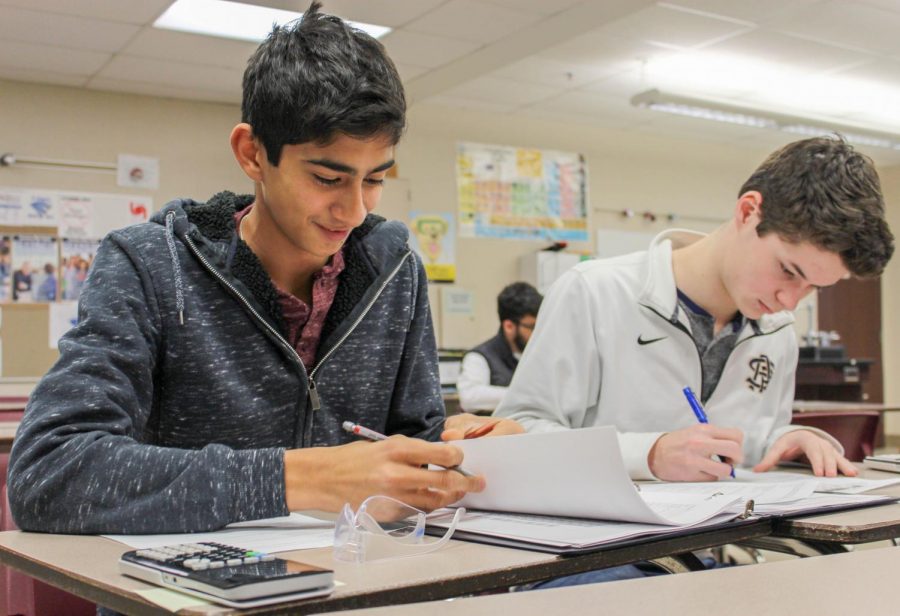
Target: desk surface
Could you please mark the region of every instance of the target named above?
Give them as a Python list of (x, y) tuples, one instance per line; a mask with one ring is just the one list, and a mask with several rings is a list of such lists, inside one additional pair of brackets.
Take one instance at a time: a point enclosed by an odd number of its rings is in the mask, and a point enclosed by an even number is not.
[[(769, 521), (760, 520), (742, 524), (727, 525), (723, 528), (610, 549), (592, 554), (564, 558), (541, 553), (455, 541), (436, 553), (411, 558), (354, 565), (334, 561), (330, 549), (303, 550), (278, 555), (334, 569), (336, 579), (344, 583), (330, 597), (293, 604), (284, 604), (254, 610), (253, 614), (276, 613), (290, 605), (290, 613), (299, 614), (436, 600), (610, 566), (671, 555), (768, 535), (771, 529)], [(146, 601), (134, 592), (151, 586), (119, 574), (116, 565), (119, 555), (129, 548), (98, 536), (57, 535), (9, 531), (0, 534), (0, 562), (92, 601), (129, 614), (164, 614), (164, 610)], [(225, 608), (207, 607), (190, 613), (219, 615), (233, 612)]]
[(637, 615), (677, 614), (702, 614), (710, 611), (741, 616), (759, 616), (769, 614), (789, 614), (793, 616), (820, 616), (824, 614), (864, 614), (868, 616), (885, 616), (897, 614), (900, 596), (895, 580), (900, 563), (900, 549), (884, 548), (842, 554), (691, 573), (555, 589), (467, 598), (447, 601), (344, 612), (348, 616), (409, 616), (421, 614), (432, 616), (494, 616), (498, 614), (514, 614), (518, 616), (542, 616), (546, 614), (594, 614), (601, 613)]
[(832, 412), (837, 413), (851, 411), (875, 411), (883, 413), (900, 410), (900, 405), (889, 405), (881, 403), (853, 402), (829, 401), (803, 400), (795, 400), (792, 405), (792, 409), (794, 413), (814, 412)]
[[(774, 536), (812, 541), (855, 544), (892, 539), (900, 536), (900, 502), (883, 505), (828, 514), (783, 519), (774, 521), (773, 528)], [(862, 477), (877, 479), (897, 478), (897, 474), (860, 468)], [(900, 499), (900, 484), (873, 491), (872, 494), (887, 494)]]

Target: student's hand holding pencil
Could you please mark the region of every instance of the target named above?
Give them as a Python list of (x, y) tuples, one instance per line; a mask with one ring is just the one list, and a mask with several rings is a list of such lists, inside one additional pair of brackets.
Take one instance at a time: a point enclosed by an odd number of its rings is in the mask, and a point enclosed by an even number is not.
[[(285, 499), (288, 509), (293, 511), (312, 509), (327, 511), (338, 511), (348, 502), (355, 510), (363, 500), (374, 495), (389, 496), (419, 509), (429, 511), (447, 506), (459, 500), (468, 492), (481, 492), (485, 486), (485, 478), (468, 476), (452, 469), (462, 464), (463, 454), (459, 447), (396, 435), (377, 442), (358, 441), (344, 445), (287, 450), (284, 456)], [(447, 470), (430, 470), (427, 465), (439, 466)]]

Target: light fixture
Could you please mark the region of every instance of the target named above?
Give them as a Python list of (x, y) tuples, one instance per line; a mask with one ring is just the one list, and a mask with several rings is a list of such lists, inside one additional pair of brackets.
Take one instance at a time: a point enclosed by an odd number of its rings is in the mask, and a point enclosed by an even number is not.
[(760, 128), (772, 129), (807, 136), (820, 136), (838, 132), (850, 143), (881, 148), (900, 150), (900, 135), (869, 130), (849, 125), (844, 125), (820, 119), (816, 120), (712, 101), (665, 93), (652, 89), (636, 95), (630, 99), (631, 104), (638, 107), (690, 117)]
[[(152, 25), (157, 28), (167, 29), (199, 34), (257, 42), (262, 41), (271, 32), (273, 25), (283, 25), (302, 17), (302, 13), (225, 0), (176, 0)], [(391, 31), (391, 28), (359, 22), (346, 21), (353, 27), (366, 32), (376, 39)]]

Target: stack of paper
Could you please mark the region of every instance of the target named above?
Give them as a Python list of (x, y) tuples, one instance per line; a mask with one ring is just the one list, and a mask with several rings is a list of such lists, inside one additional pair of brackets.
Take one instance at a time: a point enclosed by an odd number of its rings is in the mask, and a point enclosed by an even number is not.
[[(457, 528), (457, 537), (552, 550), (580, 549), (642, 536), (664, 534), (726, 522), (744, 514), (748, 500), (753, 500), (755, 515), (781, 515), (867, 505), (892, 500), (885, 496), (861, 495), (857, 492), (890, 484), (852, 478), (827, 479), (786, 473), (757, 474), (740, 470), (734, 480), (700, 483), (632, 483), (623, 464), (615, 429), (611, 427), (594, 428), (463, 441), (456, 444), (464, 450), (464, 465), (469, 471), (486, 476), (486, 491), (468, 495), (459, 503), (469, 510)], [(449, 519), (439, 515), (432, 520), (434, 527), (446, 527)]]
[(215, 542), (260, 552), (271, 553), (311, 548), (328, 547), (333, 544), (334, 522), (292, 512), (290, 516), (234, 523), (219, 531), (179, 534), (135, 535), (103, 535), (137, 549), (153, 548), (184, 543)]
[(878, 455), (868, 456), (864, 459), (864, 465), (868, 468), (898, 473), (900, 473), (900, 454), (882, 454)]

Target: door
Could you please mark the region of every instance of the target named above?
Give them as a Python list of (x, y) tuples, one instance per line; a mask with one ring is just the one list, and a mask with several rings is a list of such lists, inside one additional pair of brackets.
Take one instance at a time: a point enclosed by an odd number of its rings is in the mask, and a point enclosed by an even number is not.
[(874, 360), (869, 372), (869, 377), (863, 384), (862, 388), (864, 401), (882, 403), (884, 399), (881, 336), (881, 279), (865, 280), (850, 279), (840, 281), (836, 285), (819, 290), (818, 299), (818, 326), (820, 330), (836, 330), (841, 336), (840, 344), (844, 344), (849, 358), (868, 358)]

